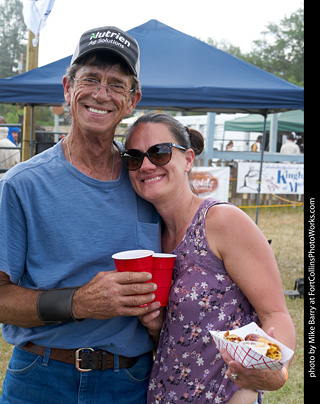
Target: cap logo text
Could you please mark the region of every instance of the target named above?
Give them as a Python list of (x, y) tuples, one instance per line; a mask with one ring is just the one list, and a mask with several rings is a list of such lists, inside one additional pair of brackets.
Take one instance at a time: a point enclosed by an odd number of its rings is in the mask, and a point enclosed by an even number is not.
[[(118, 41), (123, 45), (130, 47), (131, 45), (130, 41), (129, 41), (118, 32), (113, 32), (108, 30), (107, 32), (99, 32), (93, 33), (91, 34), (90, 41), (96, 41), (101, 42), (101, 39), (105, 38), (109, 38), (115, 40), (116, 40), (114, 43), (113, 41), (110, 43), (118, 44), (115, 42)], [(93, 43), (97, 43), (98, 42), (93, 42)]]

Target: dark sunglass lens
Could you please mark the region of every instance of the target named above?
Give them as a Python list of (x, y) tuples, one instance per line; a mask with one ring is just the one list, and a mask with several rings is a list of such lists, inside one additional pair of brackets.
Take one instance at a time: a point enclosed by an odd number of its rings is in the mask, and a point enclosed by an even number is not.
[(130, 170), (137, 170), (141, 165), (143, 157), (143, 153), (138, 150), (137, 150), (131, 149), (133, 150), (128, 150), (122, 157), (123, 160), (126, 167)]
[(164, 165), (168, 163), (170, 161), (171, 157), (171, 149), (169, 145), (162, 144), (151, 147), (148, 151), (148, 154), (152, 162), (157, 165)]

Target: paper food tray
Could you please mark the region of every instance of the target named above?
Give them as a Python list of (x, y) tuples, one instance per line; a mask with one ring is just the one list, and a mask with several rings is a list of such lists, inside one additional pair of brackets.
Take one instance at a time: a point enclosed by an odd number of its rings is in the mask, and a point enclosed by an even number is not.
[(248, 346), (228, 341), (224, 337), (225, 331), (210, 331), (211, 334), (219, 350), (225, 348), (230, 355), (235, 361), (239, 362), (244, 366), (248, 368), (253, 368), (260, 369), (267, 368), (276, 370), (281, 369), (286, 362), (293, 356), (294, 352), (289, 348), (285, 346), (276, 340), (268, 336), (256, 323), (253, 322), (245, 326), (234, 330), (229, 330), (230, 334), (234, 334), (244, 339), (248, 334), (253, 333), (258, 334), (279, 345), (282, 355), (281, 361), (277, 361), (260, 354)]

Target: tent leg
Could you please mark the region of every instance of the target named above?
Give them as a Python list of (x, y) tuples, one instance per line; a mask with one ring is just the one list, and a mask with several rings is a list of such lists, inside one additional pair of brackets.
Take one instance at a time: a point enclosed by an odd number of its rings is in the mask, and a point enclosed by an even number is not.
[(205, 148), (205, 163), (208, 167), (209, 165), (209, 161), (213, 159), (214, 140), (215, 130), (215, 125), (216, 113), (212, 112), (208, 112), (207, 115), (207, 132), (206, 136), (207, 136)]
[(267, 116), (267, 112), (264, 116), (263, 136), (261, 148), (260, 168), (259, 173), (258, 190), (257, 199), (256, 218), (256, 224), (258, 224), (259, 207), (260, 203), (261, 184), (262, 178), (262, 170), (263, 166), (264, 152), (266, 141), (266, 130)]
[(31, 108), (31, 112), (30, 129), (30, 158), (33, 157), (33, 151), (34, 145), (33, 138), (34, 120), (34, 107), (32, 104)]

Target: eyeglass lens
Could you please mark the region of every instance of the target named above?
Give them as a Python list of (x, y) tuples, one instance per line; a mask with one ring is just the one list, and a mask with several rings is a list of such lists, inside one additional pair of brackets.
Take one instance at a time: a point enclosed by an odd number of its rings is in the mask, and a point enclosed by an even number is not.
[(128, 93), (134, 91), (122, 85), (118, 84), (109, 84), (105, 85), (94, 79), (88, 78), (84, 78), (76, 79), (73, 77), (74, 80), (84, 86), (88, 88), (93, 92), (99, 92), (101, 88), (105, 87), (105, 89), (108, 94), (110, 93), (114, 95), (124, 95)]

